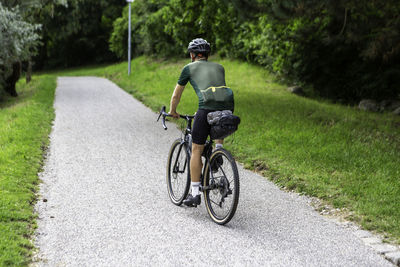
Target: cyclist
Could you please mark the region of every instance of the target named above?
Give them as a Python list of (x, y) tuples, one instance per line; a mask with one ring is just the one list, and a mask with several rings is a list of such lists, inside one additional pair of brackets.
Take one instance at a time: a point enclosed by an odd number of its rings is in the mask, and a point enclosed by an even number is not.
[[(201, 201), (199, 189), (202, 166), (201, 156), (203, 152), (205, 143), (210, 131), (210, 126), (207, 121), (207, 113), (219, 110), (229, 110), (233, 111), (234, 105), (233, 92), (226, 86), (225, 79), (225, 71), (222, 65), (208, 61), (208, 56), (211, 50), (210, 44), (202, 38), (198, 38), (191, 41), (188, 46), (188, 50), (192, 62), (188, 64), (183, 68), (178, 81), (171, 98), (170, 109), (169, 114), (176, 118), (180, 118), (176, 110), (183, 91), (187, 83), (190, 82), (198, 97), (199, 101), (198, 109), (195, 115), (192, 131), (192, 154), (190, 162), (190, 169), (192, 193), (185, 199), (183, 203), (188, 206), (195, 206), (199, 205)], [(216, 148), (222, 147), (223, 140), (215, 140)]]

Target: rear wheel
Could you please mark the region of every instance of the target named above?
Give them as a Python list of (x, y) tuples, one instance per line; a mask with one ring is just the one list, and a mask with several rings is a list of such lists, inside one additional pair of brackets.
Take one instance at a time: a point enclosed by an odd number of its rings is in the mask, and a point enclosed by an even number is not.
[(224, 149), (218, 149), (211, 154), (210, 159), (210, 164), (206, 166), (205, 173), (204, 185), (207, 189), (204, 193), (205, 204), (208, 212), (213, 221), (219, 224), (227, 224), (232, 218), (236, 211), (239, 199), (239, 176), (236, 163), (230, 152)]
[(168, 193), (171, 200), (175, 205), (181, 205), (183, 201), (186, 197), (188, 193), (190, 184), (190, 167), (189, 169), (190, 158), (186, 148), (186, 143), (183, 143), (181, 139), (177, 139), (173, 143), (169, 152), (167, 167), (167, 175), (166, 177), (167, 181)]

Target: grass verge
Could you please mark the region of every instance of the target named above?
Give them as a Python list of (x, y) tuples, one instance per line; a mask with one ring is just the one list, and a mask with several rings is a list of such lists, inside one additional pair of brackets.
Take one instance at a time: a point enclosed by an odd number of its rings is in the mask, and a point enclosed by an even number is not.
[[(378, 114), (361, 111), (355, 108), (295, 96), (286, 91), (286, 86), (276, 83), (274, 77), (262, 68), (246, 63), (215, 58), (214, 60), (225, 66), (227, 83), (235, 92), (235, 113), (241, 117), (242, 122), (237, 133), (226, 140), (226, 145), (245, 166), (263, 174), (283, 187), (315, 197), (334, 207), (345, 211), (346, 218), (361, 224), (365, 229), (383, 233), (391, 241), (400, 243), (400, 118), (390, 114)], [(62, 75), (94, 75), (108, 78), (156, 111), (163, 105), (168, 106), (173, 89), (182, 68), (189, 60), (176, 60), (161, 62), (142, 57), (133, 60), (131, 76), (127, 77), (127, 64), (123, 63), (105, 67), (65, 71)], [(187, 86), (178, 109), (182, 113), (195, 113), (197, 105), (197, 98), (191, 87)]]
[(17, 83), (18, 98), (7, 98), (0, 103), (0, 266), (8, 266), (12, 265), (19, 266), (28, 264), (32, 253), (33, 246), (31, 239), (35, 226), (35, 220), (33, 209), (36, 198), (35, 192), (38, 188), (38, 178), (37, 174), (40, 170), (43, 162), (44, 151), (48, 144), (48, 139), (54, 114), (53, 108), (54, 92), (56, 85), (55, 77), (43, 75), (35, 76), (30, 84), (26, 84), (22, 80)]

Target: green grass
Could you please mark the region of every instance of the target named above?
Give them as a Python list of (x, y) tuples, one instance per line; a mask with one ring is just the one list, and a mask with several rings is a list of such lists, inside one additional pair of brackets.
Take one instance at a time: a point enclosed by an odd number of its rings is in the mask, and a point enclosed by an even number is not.
[[(213, 58), (225, 66), (227, 83), (234, 90), (236, 103), (235, 112), (242, 120), (239, 130), (226, 140), (226, 146), (246, 167), (256, 170), (285, 188), (314, 196), (335, 207), (349, 209), (347, 216), (369, 230), (385, 233), (390, 240), (400, 243), (400, 118), (389, 114), (378, 114), (363, 112), (353, 108), (295, 96), (287, 92), (285, 86), (275, 82), (275, 78), (262, 68), (242, 62)], [(0, 265), (28, 265), (33, 248), (31, 240), (35, 224), (33, 209), (38, 182), (37, 172), (41, 169), (44, 148), (48, 145), (48, 136), (54, 115), (52, 107), (56, 76), (100, 76), (108, 78), (156, 111), (163, 105), (169, 105), (171, 95), (181, 70), (188, 60), (155, 61), (141, 56), (133, 61), (131, 76), (127, 77), (127, 63), (122, 63), (109, 66), (91, 67), (53, 72), (48, 75), (37, 75), (31, 84), (18, 83), (19, 98), (0, 102)], [(197, 98), (191, 86), (187, 86), (178, 109), (182, 113), (195, 113), (197, 105)]]
[[(227, 139), (226, 145), (245, 166), (258, 171), (285, 188), (317, 197), (333, 207), (349, 211), (344, 214), (347, 218), (359, 223), (366, 229), (386, 234), (391, 241), (400, 242), (400, 118), (390, 114), (378, 114), (360, 111), (355, 108), (296, 96), (286, 91), (286, 86), (276, 83), (274, 77), (262, 68), (246, 63), (215, 58), (214, 60), (225, 66), (227, 83), (235, 92), (235, 113), (241, 117), (242, 122), (237, 133)], [(156, 111), (163, 105), (169, 105), (171, 95), (181, 70), (188, 60), (155, 61), (141, 56), (132, 62), (132, 75), (127, 77), (127, 64), (123, 63), (105, 67), (67, 71), (65, 75), (94, 75), (107, 77)], [(177, 112), (186, 113), (195, 113), (198, 99), (189, 85), (184, 92)]]
[(33, 250), (31, 239), (35, 226), (35, 219), (33, 211), (33, 206), (36, 200), (36, 194), (38, 187), (38, 178), (37, 174), (41, 168), (43, 160), (43, 153), (48, 143), (48, 135), (50, 131), (54, 113), (52, 106), (54, 97), (55, 77), (47, 76), (35, 76), (32, 82), (28, 85), (21, 81), (17, 85), (17, 91), (21, 95), (17, 98), (7, 98), (0, 102), (0, 266), (8, 266), (12, 265), (19, 266), (28, 264)]

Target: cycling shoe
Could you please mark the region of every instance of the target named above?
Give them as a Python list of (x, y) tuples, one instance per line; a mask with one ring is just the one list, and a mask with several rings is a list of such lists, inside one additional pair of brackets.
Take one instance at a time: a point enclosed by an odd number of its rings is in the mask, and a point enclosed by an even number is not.
[(200, 194), (194, 197), (190, 194), (183, 202), (186, 206), (193, 207), (197, 207), (198, 204), (199, 206), (201, 202), (201, 198)]

